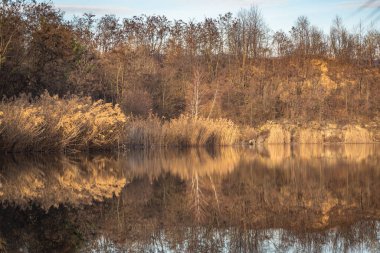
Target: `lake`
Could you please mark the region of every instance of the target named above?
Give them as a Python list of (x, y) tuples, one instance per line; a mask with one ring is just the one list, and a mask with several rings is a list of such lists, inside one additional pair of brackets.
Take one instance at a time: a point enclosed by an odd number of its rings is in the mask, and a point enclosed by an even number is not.
[(380, 145), (270, 145), (266, 147), (250, 148), (242, 147), (211, 149), (195, 149), (175, 150), (167, 149), (131, 150), (111, 153), (54, 155), (50, 154), (0, 156), (0, 249), (9, 252), (359, 252), (380, 252)]

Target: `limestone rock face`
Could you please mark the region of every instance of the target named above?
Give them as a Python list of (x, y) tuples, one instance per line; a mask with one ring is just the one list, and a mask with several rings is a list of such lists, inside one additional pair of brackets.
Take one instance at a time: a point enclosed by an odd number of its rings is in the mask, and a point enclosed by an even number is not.
[(303, 125), (299, 124), (298, 125), (287, 123), (279, 123), (269, 122), (258, 128), (256, 138), (250, 141), (251, 144), (281, 144), (295, 143), (304, 144), (318, 144), (341, 143), (353, 144), (368, 143), (375, 143), (380, 142), (380, 128), (374, 127), (375, 123), (363, 126), (355, 124), (340, 125), (329, 123), (331, 124), (320, 124), (311, 122)]

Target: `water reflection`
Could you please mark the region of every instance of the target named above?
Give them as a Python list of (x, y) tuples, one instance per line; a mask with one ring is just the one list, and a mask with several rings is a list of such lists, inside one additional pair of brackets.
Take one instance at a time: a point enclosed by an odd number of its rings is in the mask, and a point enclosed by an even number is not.
[(312, 252), (380, 251), (380, 165), (379, 145), (365, 145), (320, 146), (316, 145), (293, 146), (275, 145), (260, 149), (226, 148), (219, 150), (166, 150), (132, 151), (124, 153), (69, 157), (65, 156), (0, 157), (0, 199), (3, 204), (0, 210), (0, 249), (4, 245), (10, 252), (22, 249), (26, 252), (89, 252), (119, 252), (125, 250), (136, 252), (146, 251), (203, 252), (305, 251)]
[(4, 203), (15, 204), (26, 208), (31, 203), (38, 205), (45, 209), (62, 204), (68, 204), (74, 206), (93, 203), (93, 201), (100, 201), (106, 198), (112, 198), (113, 194), (119, 195), (126, 183), (126, 179), (122, 175), (119, 166), (118, 168), (115, 158), (109, 156), (81, 157), (49, 156), (45, 155), (37, 155), (33, 156), (0, 156), (0, 162), (1, 166), (0, 175), (0, 200)]

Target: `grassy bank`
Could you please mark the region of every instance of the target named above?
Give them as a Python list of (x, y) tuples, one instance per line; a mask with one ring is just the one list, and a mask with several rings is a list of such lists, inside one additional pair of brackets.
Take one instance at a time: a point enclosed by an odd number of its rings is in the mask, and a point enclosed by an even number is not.
[(220, 119), (192, 118), (194, 117), (184, 116), (164, 122), (155, 117), (150, 117), (146, 119), (135, 119), (127, 118), (118, 106), (100, 101), (93, 102), (90, 98), (82, 98), (74, 97), (62, 99), (46, 93), (34, 101), (27, 96), (0, 102), (0, 151), (6, 152), (51, 151), (72, 151), (111, 149), (121, 144), (128, 146), (174, 146), (178, 147), (197, 146), (208, 146), (231, 145), (238, 141), (239, 135), (239, 128), (228, 120)]
[(14, 152), (57, 151), (74, 152), (88, 150), (98, 150), (113, 149), (121, 146), (128, 147), (150, 147), (154, 146), (169, 147), (224, 146), (232, 145), (241, 142), (256, 144), (314, 143), (318, 144), (333, 143), (380, 143), (380, 125), (375, 121), (362, 126), (355, 124), (340, 125), (329, 123), (316, 123), (310, 122), (303, 125), (287, 123), (269, 122), (257, 128), (247, 127), (239, 127), (231, 121), (226, 119), (213, 119), (183, 115), (177, 118), (166, 121), (154, 116), (143, 119), (130, 117), (126, 117), (119, 107), (103, 101), (93, 101), (89, 98), (69, 97), (62, 99), (45, 93), (37, 99), (24, 96), (10, 100), (3, 100), (0, 104), (0, 152)]
[(106, 149), (111, 148), (118, 144), (126, 121), (126, 117), (117, 106), (101, 101), (92, 102), (90, 98), (82, 98), (74, 97), (63, 99), (45, 93), (40, 98), (33, 100), (25, 96), (0, 103), (0, 150), (4, 152), (49, 151), (73, 151), (97, 149)]

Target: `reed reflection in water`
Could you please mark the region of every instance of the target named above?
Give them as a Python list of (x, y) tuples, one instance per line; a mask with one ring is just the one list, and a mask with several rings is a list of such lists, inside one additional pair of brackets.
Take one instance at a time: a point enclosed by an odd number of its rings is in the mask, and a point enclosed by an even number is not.
[(60, 252), (64, 249), (71, 251), (117, 252), (125, 250), (136, 252), (146, 251), (203, 252), (308, 251), (380, 251), (380, 198), (380, 160), (379, 147), (375, 145), (353, 145), (331, 146), (306, 145), (296, 146), (272, 145), (261, 149), (225, 148), (217, 150), (192, 149), (180, 151), (167, 150), (133, 151), (123, 153), (70, 157), (65, 156), (19, 157), (1, 157), (0, 198), (3, 204), (0, 213), (1, 241), (10, 252), (21, 245), (31, 252)]

